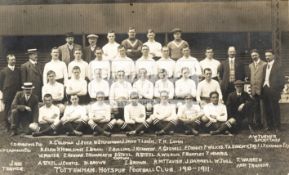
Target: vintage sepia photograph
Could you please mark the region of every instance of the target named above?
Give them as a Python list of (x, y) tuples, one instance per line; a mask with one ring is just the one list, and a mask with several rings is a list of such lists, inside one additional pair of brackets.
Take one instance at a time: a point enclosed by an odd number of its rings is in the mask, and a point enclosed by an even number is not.
[(55, 175), (59, 174), (80, 175), (94, 174), (101, 175), (277, 175), (289, 175), (289, 4), (289, 0), (12, 0), (0, 0), (0, 175)]

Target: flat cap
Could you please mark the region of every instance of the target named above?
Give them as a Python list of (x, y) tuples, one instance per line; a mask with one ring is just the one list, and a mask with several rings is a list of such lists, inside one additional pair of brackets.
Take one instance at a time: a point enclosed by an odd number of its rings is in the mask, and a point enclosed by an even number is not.
[(38, 52), (36, 48), (32, 48), (34, 49), (28, 49), (26, 53), (26, 54), (30, 54), (37, 53)]
[(86, 37), (89, 38), (98, 38), (98, 35), (94, 34), (90, 34)]
[(74, 33), (72, 32), (68, 32), (67, 34), (66, 32), (66, 37), (74, 37)]
[(172, 34), (179, 32), (181, 33), (183, 31), (179, 28), (174, 28), (174, 30), (173, 28), (171, 32), (174, 33)]

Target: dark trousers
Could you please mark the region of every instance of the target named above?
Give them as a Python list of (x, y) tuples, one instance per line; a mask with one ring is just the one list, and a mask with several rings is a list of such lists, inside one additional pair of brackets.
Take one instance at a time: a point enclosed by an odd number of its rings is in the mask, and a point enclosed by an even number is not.
[(266, 115), (266, 121), (269, 129), (279, 129), (280, 127), (281, 122), (280, 121), (280, 109), (279, 102), (280, 92), (277, 92), (273, 89), (269, 87), (265, 86), (263, 89), (263, 96), (264, 104)]
[(226, 89), (222, 89), (223, 100), (226, 104), (228, 96), (230, 93), (235, 91), (235, 88), (233, 82), (228, 82), (227, 88)]
[(12, 99), (8, 99), (4, 101), (5, 108), (4, 109), (4, 120), (3, 118), (5, 126), (7, 128), (11, 127), (10, 126), (9, 118), (11, 107), (11, 103), (12, 105), (13, 97)]
[(261, 97), (259, 95), (255, 94), (253, 97), (253, 103), (254, 101), (253, 108), (254, 106), (253, 112), (253, 116), (252, 121), (248, 121), (249, 123), (250, 125), (250, 123), (256, 125), (257, 127), (262, 126), (262, 117), (264, 117), (260, 114), (262, 114), (261, 107)]
[(24, 131), (24, 132), (28, 132), (29, 130), (29, 124), (33, 121), (33, 117), (31, 116), (33, 116), (32, 112), (25, 111), (21, 112), (15, 109), (11, 111), (11, 129), (16, 131), (19, 127), (20, 123), (21, 124)]

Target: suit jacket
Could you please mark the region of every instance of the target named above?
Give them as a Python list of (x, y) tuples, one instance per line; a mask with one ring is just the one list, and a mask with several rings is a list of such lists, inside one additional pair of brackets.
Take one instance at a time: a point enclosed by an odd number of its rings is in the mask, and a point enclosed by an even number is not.
[(32, 82), (34, 86), (33, 94), (37, 95), (40, 100), (41, 98), (41, 91), (43, 84), (42, 79), (43, 81), (42, 75), (43, 71), (43, 67), (38, 62), (37, 65), (32, 64), (30, 61), (27, 61), (27, 62), (21, 65), (21, 77), (22, 83), (27, 82)]
[(234, 117), (238, 116), (240, 112), (238, 111), (238, 107), (243, 103), (248, 106), (252, 106), (252, 100), (248, 93), (244, 92), (243, 91), (239, 97), (236, 92), (237, 91), (230, 93), (228, 97), (226, 105), (227, 107), (228, 116), (230, 117)]
[(31, 112), (29, 113), (31, 118), (31, 123), (32, 121), (37, 122), (38, 120), (38, 100), (37, 96), (36, 96), (32, 94), (28, 100), (27, 102), (25, 96), (25, 95), (23, 91), (18, 91), (15, 96), (11, 106), (12, 110), (17, 110), (20, 114), (21, 115), (21, 112), (25, 112), (22, 114), (26, 113), (25, 108), (25, 106), (27, 106), (31, 108)]
[[(270, 73), (269, 80), (270, 87), (273, 91), (274, 93), (274, 97), (280, 99), (282, 90), (283, 90), (285, 83), (285, 79), (282, 67), (280, 63), (276, 60), (275, 60)], [(267, 66), (264, 66), (263, 76), (264, 82), (265, 80)], [(263, 81), (263, 83), (262, 86), (264, 83)]]
[[(219, 67), (219, 74), (221, 81), (220, 85), (222, 90), (226, 90), (229, 84), (230, 72), (229, 63), (229, 59), (224, 60), (226, 61), (222, 61)], [(235, 70), (235, 80), (244, 80), (245, 76), (244, 64), (239, 59), (235, 58), (235, 64), (234, 62)]]
[(3, 100), (5, 104), (10, 102), (9, 106), (10, 105), (16, 93), (20, 90), (21, 84), (21, 78), (20, 69), (19, 69), (15, 67), (14, 71), (7, 67), (6, 67), (2, 69), (0, 73), (0, 90), (2, 91), (3, 95)]
[(90, 46), (88, 46), (83, 49), (83, 55), (84, 53), (83, 58), (83, 60), (87, 62), (87, 63), (91, 63), (89, 62), (95, 58), (95, 52), (94, 54), (96, 47), (97, 49), (97, 45), (93, 51), (92, 52)]
[(251, 92), (252, 96), (256, 95), (261, 95), (262, 87), (264, 82), (264, 78), (263, 76), (264, 72), (264, 68), (266, 65), (266, 63), (264, 61), (260, 60), (256, 68), (254, 62), (250, 64), (249, 65), (249, 77), (248, 75), (250, 82), (251, 88)]
[[(73, 59), (74, 58), (70, 58), (70, 54), (69, 49), (67, 45), (68, 44), (64, 44), (64, 45), (59, 46), (60, 53), (61, 57), (60, 55), (61, 60), (65, 62), (67, 66)], [(77, 48), (81, 49), (82, 47), (79, 45), (74, 43), (73, 46), (73, 51), (72, 51), (73, 53), (75, 49)]]

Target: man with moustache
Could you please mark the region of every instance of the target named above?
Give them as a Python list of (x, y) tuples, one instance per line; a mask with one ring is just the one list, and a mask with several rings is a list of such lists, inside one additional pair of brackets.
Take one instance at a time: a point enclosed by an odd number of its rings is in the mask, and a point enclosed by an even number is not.
[(67, 66), (74, 58), (74, 50), (77, 49), (81, 49), (81, 46), (77, 44), (74, 43), (74, 34), (71, 32), (70, 32), (66, 34), (66, 39), (65, 37), (66, 43), (63, 45), (59, 46), (59, 48), (61, 56), (61, 60), (66, 63)]
[(230, 46), (228, 49), (228, 59), (222, 62), (219, 68), (220, 85), (221, 87), (224, 101), (226, 101), (229, 94), (229, 93), (234, 92), (235, 88), (234, 87), (234, 82), (237, 80), (244, 80), (245, 76), (245, 71), (244, 66), (242, 61), (235, 57), (236, 55), (236, 50), (234, 46)]
[(141, 57), (141, 48), (143, 44), (140, 40), (136, 39), (136, 32), (135, 28), (131, 27), (130, 26), (128, 33), (128, 38), (122, 41), (121, 45), (123, 45), (125, 47), (126, 51), (126, 55), (134, 61)]
[(267, 66), (264, 67), (264, 75), (263, 73), (264, 81), (262, 91), (263, 91), (262, 98), (263, 98), (266, 115), (267, 128), (264, 130), (273, 130), (277, 133), (279, 132), (281, 128), (280, 117), (280, 110), (279, 101), (281, 97), (281, 93), (284, 87), (284, 82), (285, 84), (284, 77), (282, 67), (280, 63), (275, 58), (274, 52), (271, 50), (267, 50), (265, 51), (265, 55), (267, 62)]
[(59, 60), (59, 50), (57, 47), (53, 47), (51, 50), (51, 61), (45, 64), (43, 74), (43, 81), (44, 85), (47, 84), (48, 81), (47, 76), (47, 72), (51, 70), (55, 72), (56, 77), (55, 78), (57, 82), (64, 84), (68, 79), (67, 67), (65, 63), (64, 62)]
[(89, 34), (87, 37), (89, 44), (89, 46), (85, 47), (83, 50), (83, 59), (88, 63), (95, 58), (95, 50), (97, 47), (97, 43), (98, 35), (94, 34)]
[(41, 92), (43, 83), (42, 80), (43, 76), (42, 75), (43, 71), (43, 67), (38, 62), (38, 54), (37, 49), (29, 49), (28, 48), (27, 53), (29, 57), (29, 60), (25, 63), (21, 65), (21, 77), (22, 83), (27, 82), (32, 82), (34, 87), (34, 89), (32, 93), (36, 95), (40, 101), (41, 97)]
[(149, 29), (148, 30), (147, 35), (148, 41), (143, 44), (146, 45), (149, 47), (149, 54), (151, 55), (153, 59), (157, 59), (161, 57), (162, 56), (161, 52), (162, 46), (159, 42), (155, 41), (155, 37), (156, 35), (154, 31), (155, 30)]
[(4, 112), (4, 119), (6, 130), (7, 131), (9, 131), (10, 127), (10, 122), (9, 124), (8, 118), (11, 107), (12, 102), (17, 91), (20, 90), (21, 84), (21, 77), (20, 70), (15, 66), (16, 62), (16, 59), (14, 54), (8, 54), (6, 58), (7, 58), (7, 63), (8, 63), (7, 67), (3, 68), (0, 72), (0, 92), (2, 92), (3, 96), (3, 101), (5, 105)]
[[(264, 116), (260, 115), (263, 114), (262, 110), (262, 100), (261, 98), (262, 88), (264, 80), (263, 73), (264, 75), (264, 67), (266, 67), (266, 63), (260, 59), (259, 53), (258, 50), (254, 49), (249, 53), (251, 53), (251, 57), (253, 62), (249, 65), (249, 78), (251, 89), (251, 95), (253, 99), (254, 103), (253, 114), (253, 118), (252, 125), (249, 125), (249, 128), (252, 132), (256, 129), (260, 129), (262, 126), (262, 121), (264, 122), (265, 121)], [(267, 124), (265, 123), (263, 123), (263, 124)]]

